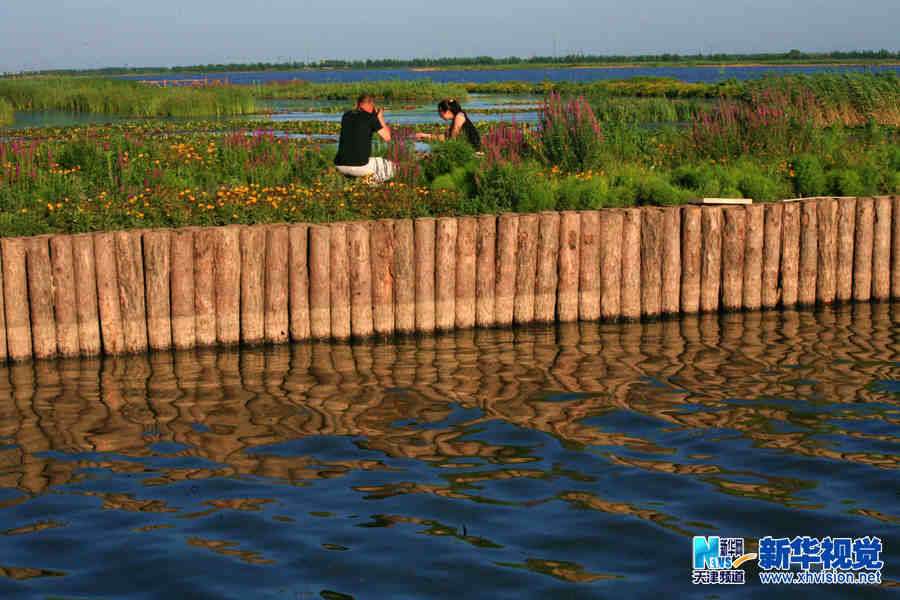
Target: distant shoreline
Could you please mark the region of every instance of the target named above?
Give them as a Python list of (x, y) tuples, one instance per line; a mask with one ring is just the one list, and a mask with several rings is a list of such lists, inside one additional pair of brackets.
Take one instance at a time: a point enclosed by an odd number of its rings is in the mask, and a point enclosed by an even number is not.
[(900, 67), (900, 53), (886, 52), (882, 57), (866, 52), (852, 52), (837, 56), (798, 53), (797, 57), (789, 54), (750, 55), (686, 56), (671, 55), (623, 57), (565, 57), (557, 59), (550, 57), (495, 59), (485, 57), (485, 62), (469, 62), (463, 58), (394, 60), (390, 59), (366, 61), (321, 61), (317, 63), (290, 62), (276, 63), (239, 63), (130, 68), (124, 67), (112, 67), (89, 69), (60, 69), (0, 74), (0, 78), (11, 77), (54, 75), (75, 76), (79, 75), (141, 77), (154, 76), (187, 76), (201, 74), (237, 74), (283, 72), (320, 72), (388, 70), (416, 72), (531, 70), (682, 68), (771, 67)]

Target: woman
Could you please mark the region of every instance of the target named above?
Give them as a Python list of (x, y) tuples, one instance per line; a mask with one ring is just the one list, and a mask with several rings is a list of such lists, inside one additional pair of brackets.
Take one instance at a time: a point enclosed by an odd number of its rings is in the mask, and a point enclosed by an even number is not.
[(438, 105), (438, 112), (441, 118), (447, 121), (451, 121), (446, 134), (439, 134), (417, 133), (415, 139), (437, 139), (441, 140), (452, 139), (456, 139), (462, 132), (471, 145), (477, 150), (480, 150), (481, 145), (480, 140), (480, 135), (472, 122), (456, 100), (451, 98), (442, 100)]

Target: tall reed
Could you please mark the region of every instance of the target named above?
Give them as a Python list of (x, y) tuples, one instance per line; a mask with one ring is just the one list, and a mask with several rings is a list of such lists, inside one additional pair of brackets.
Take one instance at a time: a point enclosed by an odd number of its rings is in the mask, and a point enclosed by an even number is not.
[(703, 112), (695, 118), (687, 137), (689, 149), (701, 157), (722, 158), (753, 154), (758, 156), (783, 157), (795, 153), (813, 150), (821, 135), (821, 128), (816, 116), (820, 113), (820, 104), (812, 93), (788, 88), (771, 87), (753, 91), (746, 100), (736, 100), (722, 97), (712, 109)]
[(193, 117), (239, 115), (257, 112), (255, 102), (249, 89), (230, 86), (204, 87), (175, 87), (163, 88), (151, 86), (134, 81), (104, 78), (46, 78), (0, 79), (0, 98), (6, 99), (17, 110), (60, 110), (74, 112), (108, 113), (139, 117)]
[(578, 97), (565, 102), (557, 93), (551, 93), (540, 107), (539, 118), (539, 126), (536, 132), (538, 150), (546, 161), (568, 172), (579, 172), (588, 170), (598, 157), (603, 141), (603, 133), (591, 107), (583, 97)]

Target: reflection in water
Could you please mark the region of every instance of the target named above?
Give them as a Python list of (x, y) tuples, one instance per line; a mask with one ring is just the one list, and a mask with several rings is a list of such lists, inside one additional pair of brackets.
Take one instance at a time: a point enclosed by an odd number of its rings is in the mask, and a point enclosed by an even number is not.
[(898, 494), (900, 305), (865, 304), (824, 311), (711, 315), (639, 324), (587, 324), (499, 331), (470, 331), (429, 338), (346, 344), (314, 343), (246, 350), (202, 351), (11, 365), (0, 369), (0, 522), (2, 556), (0, 596), (44, 597), (48, 592), (97, 596), (295, 597), (390, 597), (457, 596), (461, 588), (482, 589), (484, 597), (518, 597), (526, 584), (534, 593), (567, 597), (646, 593), (648, 577), (664, 590), (690, 590), (689, 535), (714, 534), (758, 538), (764, 535), (880, 535), (884, 541), (887, 580), (900, 544)]

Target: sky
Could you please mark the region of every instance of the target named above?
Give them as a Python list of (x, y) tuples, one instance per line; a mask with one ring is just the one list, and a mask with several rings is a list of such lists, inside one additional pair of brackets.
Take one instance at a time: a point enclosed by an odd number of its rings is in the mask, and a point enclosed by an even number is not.
[(548, 56), (574, 53), (606, 55), (784, 52), (793, 49), (815, 52), (835, 50), (876, 49), (900, 50), (900, 11), (895, 0), (651, 0), (495, 1), (347, 0), (308, 2), (301, 0), (139, 0), (29, 0), (25, 2), (0, 1), (0, 73), (61, 68), (139, 67), (226, 63), (312, 61), (327, 59), (403, 58), (461, 56)]

